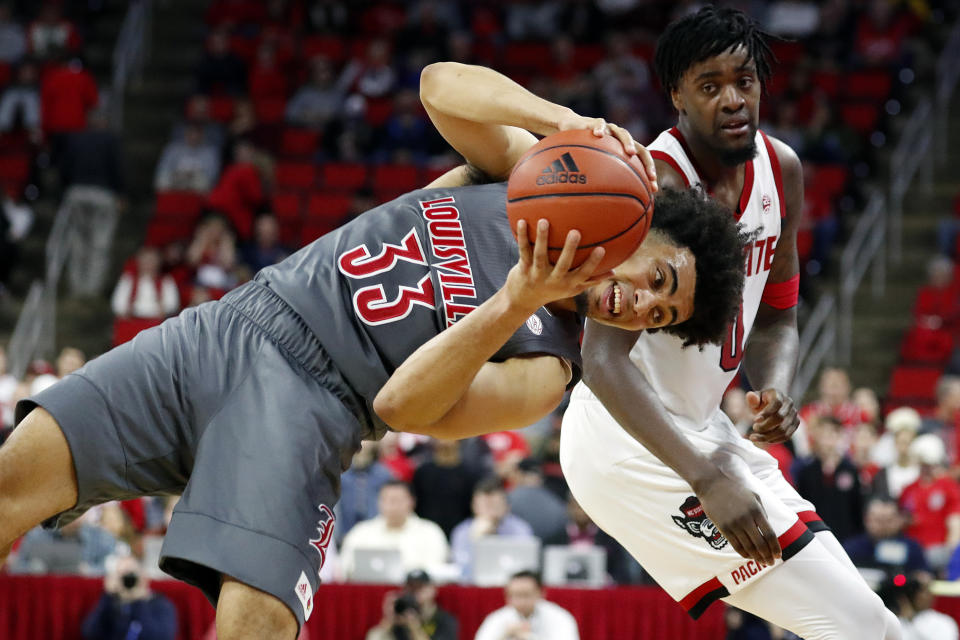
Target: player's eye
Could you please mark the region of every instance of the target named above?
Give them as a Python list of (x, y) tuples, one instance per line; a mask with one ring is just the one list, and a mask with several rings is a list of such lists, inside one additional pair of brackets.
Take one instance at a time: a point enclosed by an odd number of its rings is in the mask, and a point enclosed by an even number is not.
[(740, 84), (741, 88), (745, 89), (749, 89), (753, 84), (753, 77), (746, 76), (740, 79)]
[(651, 310), (650, 319), (653, 326), (657, 327), (661, 326), (664, 320), (665, 315), (663, 311), (658, 307)]
[(707, 84), (702, 85), (701, 89), (704, 93), (708, 94), (712, 94), (715, 90), (716, 89), (716, 85), (711, 83), (707, 83)]
[(656, 271), (653, 283), (653, 289), (660, 289), (664, 285), (665, 279), (664, 273), (659, 267)]

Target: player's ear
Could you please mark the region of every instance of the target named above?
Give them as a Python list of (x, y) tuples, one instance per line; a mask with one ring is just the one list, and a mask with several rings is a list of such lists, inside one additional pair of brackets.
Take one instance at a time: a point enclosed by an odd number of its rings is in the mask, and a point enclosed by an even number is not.
[(672, 103), (674, 108), (676, 109), (678, 113), (684, 114), (685, 110), (682, 98), (678, 89), (678, 88), (672, 89), (670, 94)]

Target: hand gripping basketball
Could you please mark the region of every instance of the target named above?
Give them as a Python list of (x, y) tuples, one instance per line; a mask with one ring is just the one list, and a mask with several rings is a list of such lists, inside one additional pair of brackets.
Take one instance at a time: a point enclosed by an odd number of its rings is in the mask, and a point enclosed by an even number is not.
[(618, 265), (632, 254), (646, 236), (653, 211), (653, 190), (645, 168), (636, 155), (627, 155), (619, 138), (608, 136), (597, 137), (588, 129), (564, 131), (548, 136), (527, 151), (514, 168), (508, 182), (507, 213), (516, 234), (518, 220), (526, 220), (528, 233), (532, 232), (540, 218), (549, 220), (548, 259), (555, 263), (558, 259), (570, 230), (580, 231), (580, 238), (572, 263), (574, 267), (583, 264), (595, 247), (603, 247), (606, 255), (596, 268), (603, 273)]

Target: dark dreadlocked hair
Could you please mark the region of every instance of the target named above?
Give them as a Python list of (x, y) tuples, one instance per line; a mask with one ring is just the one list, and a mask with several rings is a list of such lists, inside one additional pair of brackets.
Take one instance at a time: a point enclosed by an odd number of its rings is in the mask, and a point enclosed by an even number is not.
[(726, 337), (729, 324), (735, 320), (741, 303), (745, 277), (744, 260), (744, 247), (751, 237), (742, 232), (731, 211), (714, 200), (707, 197), (698, 186), (682, 190), (663, 188), (656, 196), (650, 231), (660, 231), (676, 246), (689, 248), (694, 256), (696, 277), (693, 314), (687, 321), (658, 329), (679, 337), (684, 341), (684, 347), (694, 345), (701, 347), (710, 343), (721, 344)]
[(771, 72), (770, 59), (776, 59), (766, 41), (775, 37), (761, 30), (755, 22), (742, 12), (736, 9), (707, 6), (695, 13), (684, 17), (668, 25), (658, 40), (654, 60), (655, 70), (667, 95), (677, 88), (683, 74), (693, 65), (742, 45), (756, 65), (758, 78), (764, 90)]

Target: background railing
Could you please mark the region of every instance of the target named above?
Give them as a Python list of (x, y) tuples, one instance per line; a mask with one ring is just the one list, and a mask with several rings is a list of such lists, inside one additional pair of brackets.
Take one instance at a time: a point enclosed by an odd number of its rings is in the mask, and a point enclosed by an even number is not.
[(949, 125), (947, 113), (950, 100), (960, 78), (960, 20), (952, 30), (936, 66), (935, 91), (935, 123), (936, 133), (935, 138), (936, 156), (938, 163), (942, 163), (946, 160)]
[(132, 0), (119, 32), (113, 55), (113, 71), (111, 97), (112, 122), (117, 129), (123, 128), (124, 98), (127, 86), (131, 79), (138, 81), (142, 78), (142, 72), (150, 51), (152, 24), (152, 16), (153, 4), (152, 0)]

